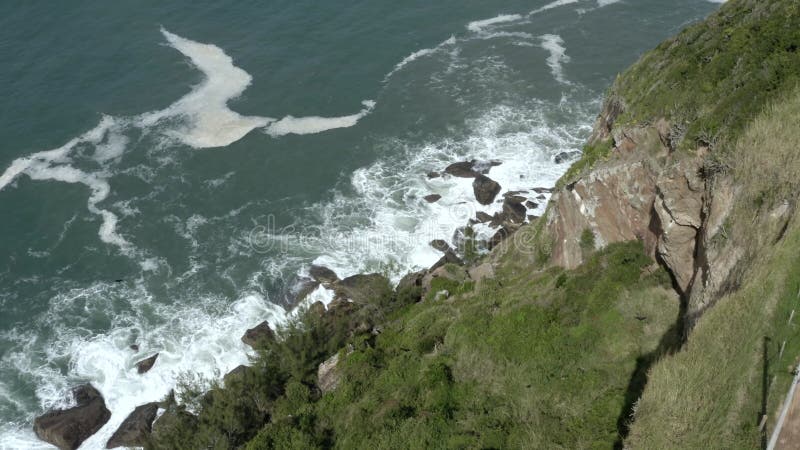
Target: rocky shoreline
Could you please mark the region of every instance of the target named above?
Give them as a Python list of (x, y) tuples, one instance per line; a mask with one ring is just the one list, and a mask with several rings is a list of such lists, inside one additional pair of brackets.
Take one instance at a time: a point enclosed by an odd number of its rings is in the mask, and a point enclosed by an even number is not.
[[(430, 241), (431, 247), (443, 254), (430, 268), (407, 274), (393, 289), (388, 278), (380, 274), (359, 274), (341, 279), (332, 269), (312, 264), (307, 277), (299, 279), (291, 290), (290, 309), (301, 308), (311, 293), (321, 287), (333, 292), (333, 299), (327, 306), (318, 301), (306, 306), (306, 314), (313, 316), (322, 323), (345, 320), (348, 334), (380, 334), (382, 328), (378, 322), (355, 312), (383, 299), (404, 296), (406, 301), (417, 302), (425, 300), (440, 301), (452, 295), (446, 289), (436, 290), (436, 280), (448, 280), (459, 283), (470, 282), (477, 284), (495, 274), (490, 262), (478, 263), (478, 256), (492, 250), (515, 233), (523, 225), (539, 218), (529, 213), (546, 200), (551, 188), (533, 187), (529, 190), (502, 192), (502, 186), (489, 177), (491, 168), (501, 165), (501, 161), (483, 161), (471, 160), (451, 164), (439, 172), (427, 173), (428, 178), (445, 177), (471, 178), (475, 199), (482, 205), (502, 204), (502, 210), (493, 215), (480, 211), (463, 226), (457, 229), (451, 239), (453, 245), (442, 239)], [(74, 450), (106, 424), (111, 415), (100, 392), (88, 383), (73, 388), (74, 407), (49, 411), (34, 420), (34, 430), (38, 438), (63, 450)], [(106, 448), (144, 446), (156, 426), (159, 413), (171, 399), (141, 405), (128, 415), (107, 442)], [(262, 349), (279, 337), (265, 320), (247, 330), (241, 338), (242, 342), (256, 350)], [(319, 388), (323, 393), (335, 389), (339, 381), (336, 370), (339, 352), (319, 364), (317, 375)], [(156, 364), (159, 354), (155, 354), (134, 364), (138, 374), (145, 374)], [(223, 384), (244, 376), (250, 368), (241, 364), (223, 377)], [(481, 224), (494, 232), (489, 239), (478, 239), (473, 228)], [(571, 152), (555, 155), (557, 163), (576, 158), (579, 154)], [(423, 197), (429, 204), (442, 199), (437, 193)], [(135, 343), (130, 349), (139, 351)]]

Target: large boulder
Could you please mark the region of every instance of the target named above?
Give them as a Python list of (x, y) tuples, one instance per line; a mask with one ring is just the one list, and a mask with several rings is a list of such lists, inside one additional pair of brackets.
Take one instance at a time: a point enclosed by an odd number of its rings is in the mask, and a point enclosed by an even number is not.
[(246, 331), (241, 339), (243, 343), (255, 349), (263, 345), (266, 341), (270, 341), (275, 339), (274, 333), (270, 327), (267, 321), (265, 321)]
[(500, 184), (484, 175), (478, 175), (473, 182), (473, 190), (476, 200), (483, 205), (488, 205), (492, 203), (501, 190)]
[[(517, 202), (515, 197), (505, 199), (503, 206), (503, 213), (508, 220), (513, 223), (518, 224), (524, 223), (526, 219), (527, 211), (526, 207), (520, 202)], [(524, 201), (524, 197), (522, 200)]]
[(313, 279), (320, 283), (325, 284), (330, 284), (334, 283), (339, 280), (339, 278), (336, 273), (332, 270), (326, 267), (317, 265), (312, 265), (309, 270), (309, 276)]
[(475, 159), (471, 161), (459, 162), (451, 164), (445, 168), (444, 172), (448, 174), (456, 177), (467, 178), (474, 178), (480, 174), (476, 171), (475, 171), (473, 167), (476, 162)]
[(142, 374), (146, 373), (151, 370), (155, 363), (160, 353), (157, 353), (152, 356), (140, 361), (135, 364), (138, 374)]
[(318, 366), (318, 387), (323, 394), (335, 390), (338, 386), (341, 380), (341, 376), (336, 369), (339, 361), (339, 354), (338, 352)]
[(78, 448), (81, 443), (98, 431), (109, 419), (111, 415), (110, 411), (106, 408), (102, 395), (93, 387), (89, 384), (84, 384), (73, 389), (73, 395), (77, 405), (74, 407), (62, 410), (52, 410), (34, 419), (34, 431), (38, 438), (53, 445), (62, 450), (73, 450)]
[(106, 444), (106, 448), (110, 449), (118, 447), (140, 447), (144, 446), (152, 431), (152, 425), (156, 417), (159, 405), (156, 401), (139, 406), (125, 419)]
[(375, 273), (371, 274), (360, 274), (345, 278), (334, 285), (334, 290), (336, 297), (352, 300), (352, 302), (359, 304), (376, 303), (383, 303), (389, 300), (393, 295), (393, 290), (389, 281), (385, 276)]
[(431, 272), (447, 264), (463, 265), (464, 263), (458, 256), (455, 252), (451, 250), (447, 250), (442, 258), (441, 258), (428, 270)]
[(429, 245), (436, 250), (444, 253), (445, 252), (452, 249), (448, 243), (442, 239), (435, 239), (430, 242)]

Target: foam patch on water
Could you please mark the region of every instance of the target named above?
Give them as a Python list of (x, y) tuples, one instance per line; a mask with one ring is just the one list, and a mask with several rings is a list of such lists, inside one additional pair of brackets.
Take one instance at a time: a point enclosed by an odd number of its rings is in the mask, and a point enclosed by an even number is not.
[(566, 50), (563, 39), (559, 36), (554, 34), (547, 34), (540, 37), (541, 41), (541, 46), (550, 53), (550, 54), (546, 61), (551, 70), (552, 75), (559, 83), (566, 84), (571, 84), (566, 79), (563, 72), (563, 64), (569, 62), (570, 58), (566, 54)]
[(513, 22), (522, 19), (522, 16), (518, 14), (504, 14), (488, 19), (480, 20), (471, 22), (467, 25), (467, 29), (473, 32), (477, 33), (482, 31), (486, 28), (490, 26), (498, 24), (503, 23)]
[(452, 36), (435, 47), (422, 49), (415, 52), (406, 57), (397, 64), (395, 66), (384, 78), (384, 83), (388, 81), (393, 75), (403, 69), (407, 65), (420, 58), (431, 55), (447, 47), (455, 44), (456, 40), (455, 36)]
[[(87, 204), (89, 211), (103, 219), (97, 234), (101, 241), (119, 248), (122, 253), (132, 257), (136, 253), (133, 245), (117, 231), (118, 218), (114, 213), (98, 206), (109, 195), (111, 188), (108, 180), (113, 174), (113, 167), (124, 155), (129, 139), (124, 133), (131, 128), (154, 130), (163, 135), (165, 145), (174, 140), (196, 149), (229, 146), (257, 128), (263, 128), (267, 134), (276, 137), (288, 134), (310, 134), (354, 126), (374, 109), (376, 103), (368, 100), (363, 102), (364, 107), (359, 113), (337, 117), (299, 117), (287, 116), (279, 120), (266, 117), (240, 115), (228, 108), (227, 102), (240, 96), (252, 81), (251, 75), (234, 64), (232, 58), (215, 45), (196, 42), (176, 35), (162, 28), (161, 32), (171, 46), (187, 57), (194, 67), (203, 72), (206, 78), (186, 95), (163, 110), (149, 112), (133, 117), (113, 117), (104, 115), (96, 127), (56, 149), (36, 153), (14, 160), (0, 177), (0, 191), (24, 174), (35, 180), (85, 184), (91, 191)], [(93, 147), (92, 160), (101, 166), (98, 171), (88, 172), (72, 165), (76, 148), (84, 146)]]
[(309, 134), (314, 134), (335, 129), (344, 128), (348, 128), (354, 126), (364, 117), (370, 113), (375, 106), (375, 102), (371, 101), (363, 101), (364, 108), (358, 113), (349, 116), (335, 117), (316, 117), (318, 116), (296, 118), (291, 116), (287, 116), (280, 120), (271, 124), (265, 128), (266, 133), (272, 136), (281, 136), (289, 134), (296, 134), (300, 135)]

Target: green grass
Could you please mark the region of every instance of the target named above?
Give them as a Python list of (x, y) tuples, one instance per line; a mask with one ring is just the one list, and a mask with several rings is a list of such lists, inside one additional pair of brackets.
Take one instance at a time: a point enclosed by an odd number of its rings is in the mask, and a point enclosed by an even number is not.
[(698, 144), (722, 145), (735, 142), (750, 122), (771, 99), (779, 97), (794, 88), (800, 78), (800, 4), (795, 0), (730, 0), (707, 20), (689, 27), (675, 37), (662, 43), (619, 77), (612, 88), (612, 93), (624, 99), (625, 111), (619, 122), (641, 124), (664, 117), (686, 133), (681, 148), (692, 149)]

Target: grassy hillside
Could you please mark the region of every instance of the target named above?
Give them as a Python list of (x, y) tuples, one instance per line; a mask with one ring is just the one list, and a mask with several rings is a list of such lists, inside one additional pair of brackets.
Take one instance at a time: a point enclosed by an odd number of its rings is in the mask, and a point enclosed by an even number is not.
[(619, 120), (628, 123), (644, 123), (663, 117), (678, 126), (676, 138), (681, 140), (683, 148), (692, 149), (698, 142), (714, 146), (735, 142), (748, 124), (770, 100), (788, 94), (800, 80), (800, 3), (795, 0), (733, 0), (726, 3), (708, 19), (686, 29), (675, 37), (664, 42), (645, 56), (616, 80), (611, 93), (624, 101), (625, 113)]

